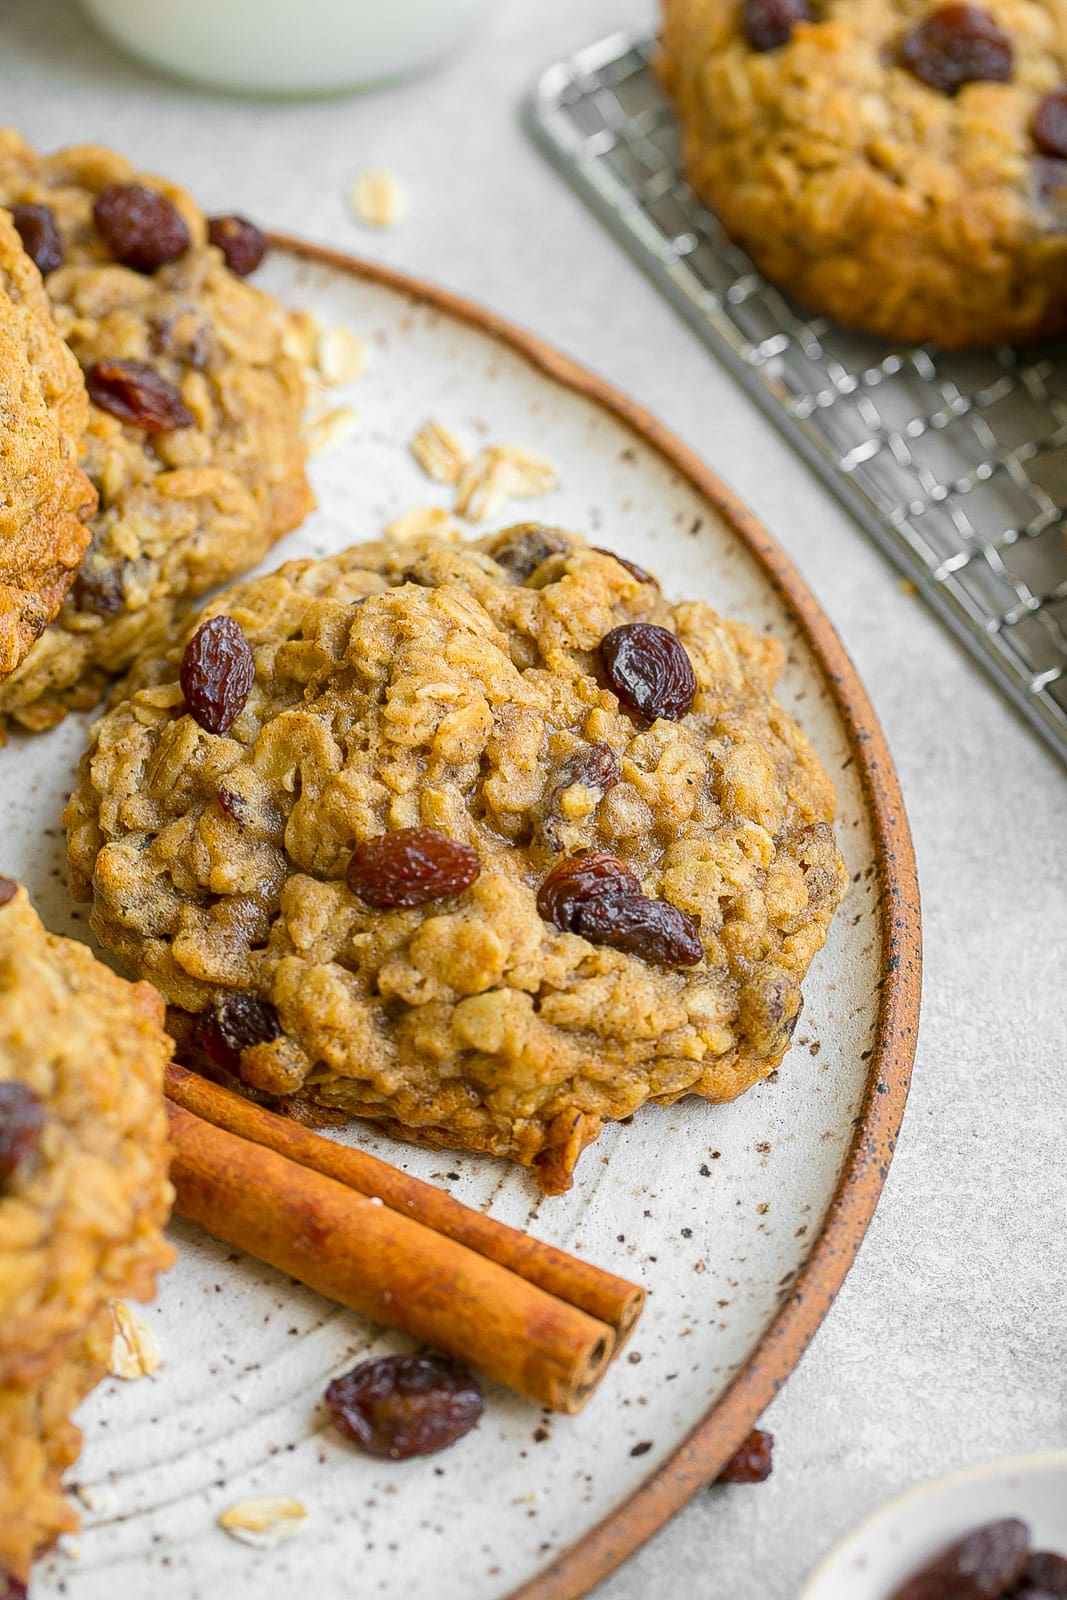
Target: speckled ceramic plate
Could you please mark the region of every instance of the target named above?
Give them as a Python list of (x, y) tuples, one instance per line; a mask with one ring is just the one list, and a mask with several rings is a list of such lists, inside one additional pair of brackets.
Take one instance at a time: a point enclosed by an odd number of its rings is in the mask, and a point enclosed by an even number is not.
[(797, 1600), (887, 1600), (899, 1585), (953, 1543), (984, 1523), (1014, 1516), (1029, 1524), (1034, 1549), (1051, 1550), (1067, 1557), (1067, 1449), (986, 1462), (946, 1476), (928, 1480), (899, 1495), (858, 1526), (827, 1555), (811, 1575)]
[[(440, 418), (472, 442), (517, 442), (546, 455), (559, 469), (559, 487), (539, 501), (518, 502), (495, 523), (534, 515), (576, 528), (657, 571), (671, 595), (695, 595), (778, 635), (790, 646), (781, 698), (808, 730), (839, 787), (841, 840), (854, 882), (808, 983), (804, 1019), (780, 1072), (729, 1107), (686, 1102), (609, 1129), (583, 1159), (571, 1194), (543, 1201), (525, 1174), (498, 1161), (422, 1153), (357, 1126), (351, 1139), (501, 1217), (643, 1282), (651, 1297), (633, 1343), (579, 1418), (547, 1417), (505, 1392), (491, 1391), (480, 1427), (443, 1456), (392, 1466), (356, 1454), (328, 1426), (320, 1399), (327, 1380), (358, 1358), (403, 1348), (403, 1342), (177, 1223), (180, 1260), (149, 1313), (164, 1359), (154, 1380), (105, 1384), (84, 1408), (86, 1447), (75, 1478), (95, 1489), (76, 1557), (59, 1552), (39, 1570), (35, 1596), (120, 1600), (150, 1592), (155, 1600), (257, 1600), (265, 1594), (551, 1600), (584, 1593), (717, 1472), (798, 1360), (849, 1266), (878, 1197), (904, 1104), (918, 1007), (918, 908), (910, 844), (893, 769), (862, 687), (826, 619), (781, 550), (710, 472), (645, 413), (551, 349), (453, 297), (371, 267), (290, 244), (272, 255), (264, 280), (284, 298), (361, 332), (372, 355), (367, 375), (336, 399), (359, 408), (361, 432), (314, 467), (320, 511), (277, 549), (277, 559), (323, 553), (378, 534), (389, 520), (412, 505), (451, 504), (451, 491), (422, 477), (405, 445), (425, 418)], [(85, 936), (85, 916), (66, 899), (60, 817), (83, 742), (85, 722), (74, 718), (39, 740), (16, 739), (0, 760), (5, 870), (24, 878), (53, 928)], [(226, 1506), (259, 1495), (299, 1497), (310, 1514), (300, 1538), (265, 1552), (237, 1543), (215, 1525)]]

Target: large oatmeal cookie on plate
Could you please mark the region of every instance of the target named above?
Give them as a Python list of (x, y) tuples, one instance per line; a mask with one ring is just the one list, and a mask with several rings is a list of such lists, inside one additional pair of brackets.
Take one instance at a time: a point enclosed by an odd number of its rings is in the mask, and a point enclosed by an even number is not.
[(129, 984), (100, 963), (84, 945), (47, 933), (22, 890), (0, 877), (0, 1328), (0, 1385), (31, 1386), (66, 1358), (70, 1344), (113, 1296), (152, 1297), (157, 1272), (168, 1266), (173, 1254), (161, 1235), (171, 1206), (162, 1073), (172, 1045), (163, 1027), (163, 1002), (149, 984)]
[[(46, 285), (61, 332), (87, 375), (92, 404), (85, 439), (85, 468), (101, 496), (83, 569), (56, 622), (0, 691), (0, 709), (32, 729), (51, 725), (68, 705), (90, 704), (108, 677), (125, 669), (138, 650), (161, 639), (182, 604), (255, 564), (281, 535), (298, 525), (311, 507), (301, 432), (304, 382), (297, 362), (285, 352), (287, 316), (270, 296), (236, 276), (209, 240), (206, 219), (185, 191), (162, 179), (138, 173), (121, 155), (91, 144), (40, 156), (11, 130), (0, 130), (0, 204), (49, 208), (63, 260), (47, 273)], [(144, 383), (151, 385), (154, 407), (143, 404)]]
[(15, 669), (58, 610), (73, 581), (91, 536), (86, 523), (96, 504), (96, 493), (78, 463), (89, 408), (80, 367), (58, 334), (39, 274), (24, 250), (9, 216), (0, 210), (0, 684)]
[(689, 181), (769, 279), (793, 292), (804, 305), (853, 327), (894, 340), (933, 341), (947, 347), (1013, 342), (1060, 333), (1067, 327), (1067, 21), (1062, 6), (1043, 0), (988, 0), (988, 4), (937, 4), (937, 0), (663, 0), (661, 70), (679, 113)]
[[(779, 1064), (800, 1008), (800, 982), (824, 938), (846, 880), (831, 828), (834, 792), (809, 743), (771, 695), (784, 655), (778, 644), (696, 602), (668, 603), (653, 580), (560, 531), (526, 525), (467, 546), (367, 544), (230, 588), (200, 618), (224, 617), (231, 660), (236, 622), (255, 657), (224, 734), (205, 731), (219, 699), (200, 635), (139, 659), (115, 706), (96, 724), (66, 816), (72, 884), (102, 941), (168, 997), (187, 1049), (234, 1073), (251, 1090), (331, 1114), (365, 1116), (418, 1143), (493, 1152), (533, 1166), (547, 1191), (567, 1188), (576, 1157), (606, 1120), (690, 1093), (727, 1101)], [(651, 669), (669, 714), (628, 710), (608, 682), (633, 685), (648, 664), (600, 644), (615, 628), (651, 624), (670, 682)], [(562, 861), (591, 881), (584, 903), (542, 887)]]

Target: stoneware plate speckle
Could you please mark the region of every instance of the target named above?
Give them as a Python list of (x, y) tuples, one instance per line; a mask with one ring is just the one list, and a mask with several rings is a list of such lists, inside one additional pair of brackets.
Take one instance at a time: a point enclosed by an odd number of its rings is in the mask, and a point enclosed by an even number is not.
[[(583, 1159), (571, 1194), (543, 1201), (525, 1173), (493, 1160), (417, 1151), (356, 1125), (345, 1137), (513, 1223), (644, 1283), (651, 1298), (634, 1340), (579, 1418), (553, 1417), (492, 1389), (481, 1425), (447, 1454), (395, 1465), (362, 1456), (333, 1433), (321, 1401), (328, 1380), (356, 1361), (406, 1344), (177, 1222), (180, 1261), (146, 1315), (161, 1344), (162, 1368), (152, 1380), (106, 1383), (83, 1408), (86, 1448), (74, 1476), (92, 1492), (76, 1559), (60, 1550), (38, 1572), (36, 1599), (114, 1600), (150, 1592), (155, 1600), (257, 1600), (264, 1594), (432, 1595), (434, 1600), (559, 1600), (584, 1593), (718, 1472), (800, 1357), (850, 1264), (879, 1194), (903, 1109), (918, 1011), (918, 905), (910, 843), (894, 772), (866, 696), (830, 626), (784, 554), (706, 467), (637, 407), (551, 349), (442, 291), (290, 242), (275, 250), (261, 279), (285, 300), (362, 334), (371, 353), (366, 375), (330, 400), (359, 410), (360, 432), (313, 467), (319, 510), (265, 565), (378, 537), (387, 522), (412, 506), (452, 505), (453, 490), (423, 477), (406, 444), (428, 417), (447, 423), (471, 444), (514, 442), (544, 455), (558, 468), (559, 487), (540, 499), (515, 502), (479, 530), (533, 517), (571, 527), (653, 569), (671, 596), (697, 596), (784, 639), (790, 655), (779, 695), (809, 733), (838, 786), (840, 839), (852, 875), (852, 889), (806, 985), (806, 1012), (780, 1072), (729, 1107), (688, 1101), (609, 1129)], [(87, 938), (87, 913), (68, 902), (60, 818), (83, 744), (86, 718), (72, 718), (45, 737), (15, 737), (0, 759), (4, 870), (23, 879), (54, 930)], [(299, 1536), (264, 1551), (234, 1541), (215, 1520), (231, 1504), (257, 1496), (297, 1497), (309, 1512)]]
[(896, 1587), (957, 1540), (984, 1523), (1017, 1516), (1030, 1525), (1034, 1548), (1067, 1556), (1067, 1450), (993, 1461), (923, 1483), (890, 1501), (838, 1544), (813, 1572), (797, 1600), (888, 1600)]

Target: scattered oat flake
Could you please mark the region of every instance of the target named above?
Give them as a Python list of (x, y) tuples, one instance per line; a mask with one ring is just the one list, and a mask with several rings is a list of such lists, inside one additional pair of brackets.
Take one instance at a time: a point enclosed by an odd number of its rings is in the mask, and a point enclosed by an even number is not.
[(342, 406), (312, 413), (305, 418), (303, 431), (308, 453), (315, 456), (334, 452), (350, 441), (359, 430), (359, 416), (352, 407)]
[(317, 369), (319, 344), (325, 330), (317, 317), (310, 310), (296, 310), (289, 313), (283, 335), (283, 350), (305, 368)]
[(60, 1549), (63, 1555), (71, 1560), (80, 1560), (82, 1556), (82, 1548), (79, 1542), (69, 1536), (63, 1536), (60, 1541)]
[(116, 1504), (116, 1496), (111, 1490), (103, 1486), (83, 1485), (78, 1485), (75, 1490), (76, 1496), (83, 1506), (89, 1511), (101, 1514), (106, 1514), (113, 1510)]
[(222, 1512), (218, 1519), (219, 1525), (236, 1540), (261, 1548), (267, 1548), (303, 1533), (307, 1518), (307, 1511), (299, 1499), (261, 1498), (242, 1501)]
[(365, 342), (347, 326), (339, 324), (322, 330), (317, 342), (316, 363), (318, 374), (327, 385), (338, 386), (352, 382), (361, 377), (366, 367), (367, 355)]
[(410, 450), (425, 474), (436, 481), (446, 483), (456, 483), (469, 460), (469, 454), (457, 436), (443, 424), (430, 420), (411, 439)]
[(535, 497), (548, 492), (558, 482), (555, 470), (549, 462), (517, 446), (502, 445), (485, 447), (464, 470), (457, 483), (456, 512), (470, 521), (481, 521), (490, 516), (505, 499)]
[(140, 1314), (124, 1302), (116, 1301), (111, 1306), (114, 1328), (113, 1338), (109, 1361), (109, 1371), (112, 1376), (132, 1380), (153, 1375), (159, 1368), (161, 1360), (158, 1344), (154, 1334)]
[(351, 205), (357, 219), (366, 226), (381, 228), (391, 228), (401, 220), (407, 208), (407, 197), (403, 186), (393, 173), (385, 169), (365, 169), (356, 174), (351, 186), (350, 195)]
[(453, 542), (460, 540), (463, 536), (462, 531), (449, 512), (441, 507), (428, 506), (412, 508), (392, 521), (383, 529), (386, 537), (400, 544), (409, 544), (426, 536)]

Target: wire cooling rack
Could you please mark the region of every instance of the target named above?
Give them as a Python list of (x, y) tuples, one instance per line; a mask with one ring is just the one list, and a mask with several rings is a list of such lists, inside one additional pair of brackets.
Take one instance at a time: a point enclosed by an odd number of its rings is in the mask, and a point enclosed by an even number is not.
[(804, 314), (764, 280), (693, 193), (682, 176), (673, 113), (649, 65), (655, 43), (645, 35), (617, 34), (548, 69), (528, 104), (530, 126), (550, 158), (741, 381), (1051, 745), (1067, 761), (1067, 548), (1063, 536), (1067, 495), (1067, 345), (950, 355), (925, 347), (891, 348)]

